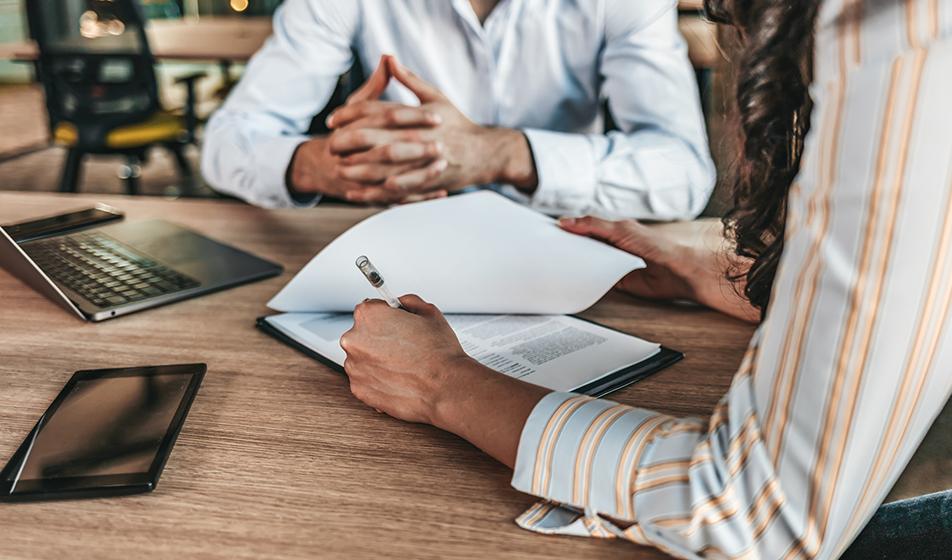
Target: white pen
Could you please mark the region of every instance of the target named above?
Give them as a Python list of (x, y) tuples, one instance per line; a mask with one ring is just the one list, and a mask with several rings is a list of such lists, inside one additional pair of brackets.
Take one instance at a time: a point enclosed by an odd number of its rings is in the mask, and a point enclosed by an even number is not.
[(378, 292), (391, 308), (398, 309), (402, 307), (399, 301), (389, 290), (386, 285), (383, 277), (366, 256), (360, 256), (356, 261), (356, 265), (370, 283)]

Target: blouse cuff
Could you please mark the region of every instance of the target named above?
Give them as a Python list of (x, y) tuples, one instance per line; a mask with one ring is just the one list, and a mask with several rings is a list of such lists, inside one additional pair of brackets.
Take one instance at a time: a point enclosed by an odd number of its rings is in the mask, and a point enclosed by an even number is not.
[(608, 536), (618, 531), (598, 516), (605, 515), (618, 519), (633, 521), (632, 496), (633, 477), (644, 451), (660, 428), (670, 417), (608, 401), (570, 393), (551, 393), (541, 400), (531, 413), (521, 435), (512, 484), (517, 490), (543, 498), (560, 506), (553, 509), (548, 505), (530, 510), (516, 521), (524, 528), (566, 534), (586, 534), (594, 536)]

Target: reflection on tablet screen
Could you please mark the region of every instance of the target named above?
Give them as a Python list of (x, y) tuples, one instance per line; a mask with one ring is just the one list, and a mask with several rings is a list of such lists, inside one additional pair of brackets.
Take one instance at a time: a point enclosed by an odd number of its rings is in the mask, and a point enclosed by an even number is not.
[[(144, 377), (120, 377), (79, 380), (52, 416), (47, 418), (35, 440), (20, 476), (22, 480), (142, 473), (148, 472), (188, 387), (191, 377), (183, 375), (157, 375)], [(10, 480), (18, 473), (10, 472), (5, 479)]]

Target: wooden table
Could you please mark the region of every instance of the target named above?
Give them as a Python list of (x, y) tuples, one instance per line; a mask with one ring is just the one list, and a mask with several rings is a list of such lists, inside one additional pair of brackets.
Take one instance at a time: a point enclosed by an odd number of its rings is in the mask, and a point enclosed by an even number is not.
[[(267, 17), (209, 17), (198, 19), (151, 20), (146, 28), (151, 50), (156, 58), (171, 61), (214, 61), (243, 62), (248, 60), (261, 46), (271, 33), (272, 27), (271, 19)], [(21, 42), (0, 44), (0, 59), (28, 62), (35, 61), (39, 53), (36, 43), (30, 40)]]
[[(0, 504), (0, 558), (138, 558), (143, 557), (262, 558), (365, 557), (432, 558), (663, 558), (658, 552), (626, 543), (537, 535), (519, 529), (512, 520), (534, 500), (510, 488), (510, 472), (462, 440), (429, 427), (401, 423), (366, 408), (351, 396), (344, 377), (255, 330), (254, 318), (269, 312), (263, 304), (332, 238), (372, 211), (329, 207), (306, 210), (267, 211), (234, 202), (149, 200), (110, 196), (0, 193), (0, 224), (105, 202), (127, 211), (130, 220), (161, 216), (284, 264), (287, 270), (282, 277), (98, 324), (80, 322), (0, 269), (0, 461), (6, 461), (69, 377), (78, 369), (190, 362), (208, 362), (209, 371), (156, 492), (127, 498), (36, 504)], [(675, 414), (707, 414), (727, 388), (752, 328), (708, 310), (646, 303), (612, 294), (584, 315), (605, 324), (683, 350), (686, 360), (614, 396), (618, 400)]]

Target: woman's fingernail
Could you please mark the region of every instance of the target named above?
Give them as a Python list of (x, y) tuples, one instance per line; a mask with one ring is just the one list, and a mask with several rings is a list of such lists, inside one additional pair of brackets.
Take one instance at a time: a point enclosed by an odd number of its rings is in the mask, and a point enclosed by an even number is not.
[(330, 115), (325, 119), (325, 124), (327, 128), (333, 128), (334, 120), (334, 115)]
[(571, 217), (563, 217), (559, 219), (560, 224), (564, 225), (568, 225), (570, 226), (575, 224), (576, 220), (575, 218)]

